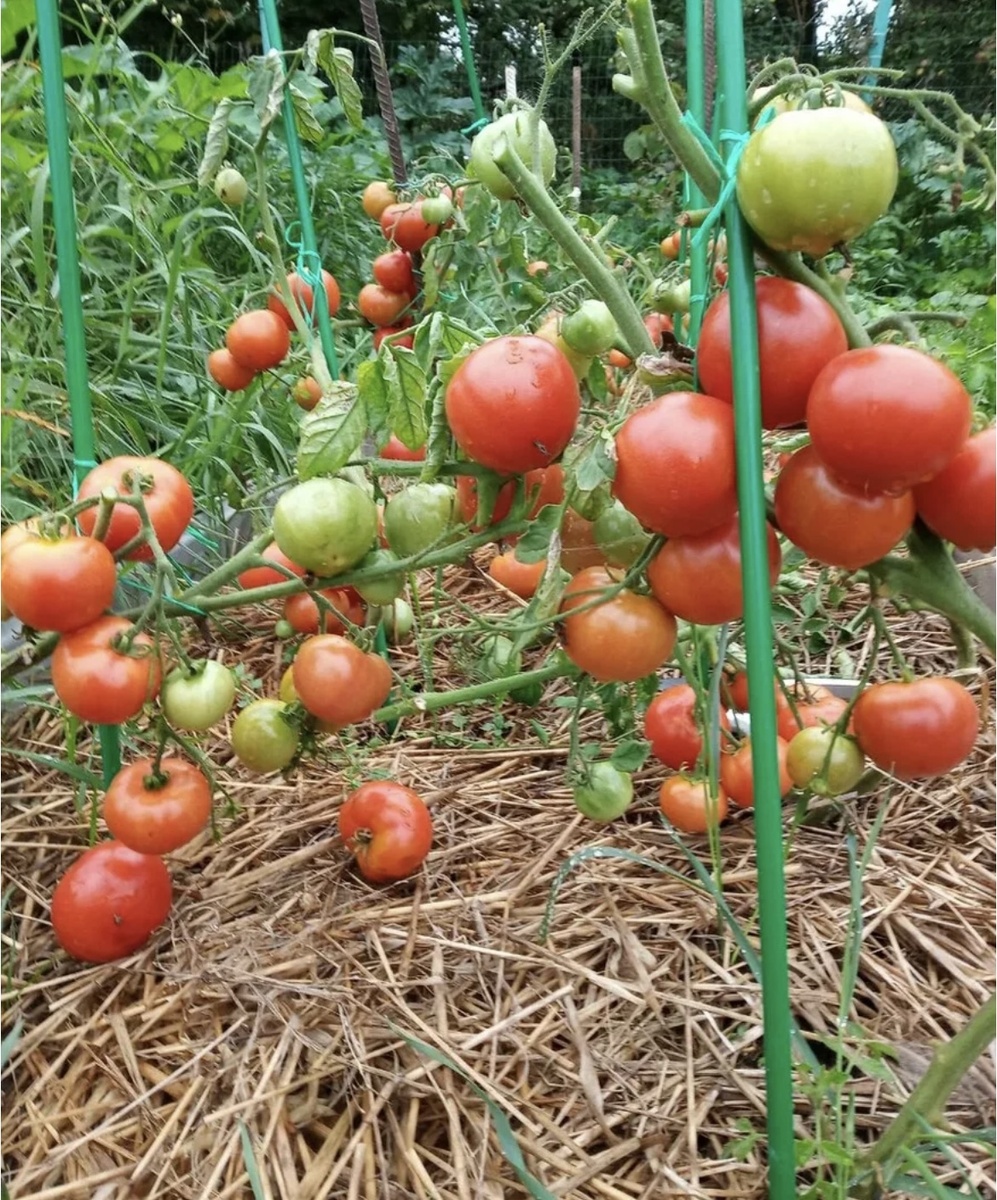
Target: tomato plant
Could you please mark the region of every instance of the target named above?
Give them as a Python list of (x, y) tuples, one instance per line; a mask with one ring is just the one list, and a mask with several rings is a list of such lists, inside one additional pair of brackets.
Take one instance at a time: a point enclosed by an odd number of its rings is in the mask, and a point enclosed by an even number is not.
[(345, 571), (360, 561), (371, 547), (377, 535), (377, 508), (372, 498), (357, 485), (344, 479), (319, 477), (297, 484), (279, 497), (273, 513), (273, 528), (275, 540), (282, 553), (306, 570), (320, 577), (331, 576)]
[[(808, 394), (817, 375), (828, 362), (848, 349), (847, 335), (834, 309), (810, 287), (778, 277), (768, 276), (755, 280), (757, 317), (760, 396), (763, 428), (770, 429), (802, 423), (805, 419)], [(723, 290), (710, 305), (704, 317), (697, 348), (697, 366), (702, 390), (712, 396), (733, 403), (733, 390), (729, 292)]]
[(507, 335), (487, 340), (466, 357), (448, 383), (445, 397), (446, 415), (455, 439), (468, 458), (494, 470), (506, 473), (520, 473), (546, 466), (564, 451), (576, 427), (580, 410), (580, 395), (577, 380), (563, 354), (540, 337)]
[(254, 369), (244, 366), (238, 362), (227, 348), (219, 348), (209, 354), (207, 360), (207, 370), (212, 379), (227, 391), (242, 391), (253, 381), (257, 373)]
[(339, 810), (338, 819), (339, 832), (347, 848), (354, 856), (362, 876), (372, 883), (393, 882), (407, 877), (415, 872), (425, 859), (432, 845), (433, 827), (431, 815), (421, 797), (411, 789), (393, 781), (374, 781), (365, 783), (350, 795)]
[(161, 680), (161, 662), (154, 643), (148, 635), (140, 633), (134, 637), (131, 653), (122, 653), (114, 643), (132, 629), (131, 623), (123, 617), (103, 616), (78, 630), (62, 635), (53, 653), (51, 663), (52, 681), (57, 695), (67, 709), (82, 720), (108, 725), (121, 723), (137, 716), (146, 702), (155, 698), (159, 691)]
[(411, 296), (405, 292), (393, 292), (376, 283), (370, 283), (363, 286), (358, 294), (357, 305), (360, 312), (370, 323), (380, 327), (395, 326), (399, 319), (411, 303)]
[(292, 720), (290, 707), (279, 700), (263, 698), (253, 701), (239, 712), (231, 726), (231, 743), (234, 754), (240, 763), (252, 771), (266, 774), (283, 769), (290, 764), (298, 751), (300, 735)]
[[(646, 711), (644, 719), (644, 737), (651, 743), (651, 752), (658, 761), (676, 771), (691, 769), (696, 766), (703, 751), (704, 739), (700, 729), (694, 689), (686, 682), (662, 689), (655, 695)], [(730, 723), (724, 710), (719, 708), (717, 717), (719, 730), (730, 730)]]
[(293, 682), (301, 702), (310, 713), (322, 720), (343, 726), (364, 720), (386, 701), (393, 681), (389, 666), (381, 656), (365, 652), (344, 638), (333, 633), (309, 637), (300, 647), (293, 663)]
[(467, 169), (468, 176), (479, 180), (499, 200), (509, 200), (517, 195), (515, 187), (494, 161), (495, 149), (500, 138), (505, 138), (528, 168), (535, 171), (547, 184), (554, 178), (556, 145), (545, 121), (539, 119), (539, 163), (533, 161), (533, 134), (530, 118), (525, 111), (507, 113), (478, 132), (472, 143)]
[(117, 568), (111, 552), (104, 544), (89, 537), (59, 537), (53, 539), (29, 536), (4, 556), (0, 572), (5, 603), (13, 614), (32, 629), (69, 632), (93, 622), (112, 604), (117, 583)]
[(852, 790), (858, 783), (864, 771), (864, 757), (855, 740), (850, 736), (838, 732), (830, 725), (817, 725), (798, 730), (789, 742), (786, 757), (786, 768), (794, 786), (800, 789), (809, 789), (820, 795), (837, 796)]
[[(162, 549), (167, 552), (175, 546), (191, 521), (194, 511), (194, 497), (189, 483), (175, 467), (159, 459), (133, 456), (118, 456), (107, 460), (90, 471), (81, 481), (78, 494), (80, 500), (98, 497), (107, 488), (127, 498), (140, 489), (150, 522)], [(115, 503), (103, 542), (110, 551), (117, 552), (141, 533), (141, 519), (136, 509), (127, 504)], [(97, 506), (81, 511), (77, 519), (80, 530), (87, 535), (91, 535), (97, 522)], [(143, 544), (128, 552), (126, 557), (132, 560), (149, 561), (154, 557), (148, 545)]]
[(612, 487), (614, 495), (646, 528), (669, 537), (703, 533), (729, 521), (736, 509), (733, 411), (729, 404), (701, 393), (673, 392), (655, 399), (626, 418), (615, 439), (617, 465)]
[[(564, 497), (564, 471), (558, 463), (548, 467), (526, 472), (523, 478), (524, 493), (532, 499), (527, 515), (531, 518), (536, 516), (544, 506), (560, 504)], [(476, 476), (456, 476), (456, 498), (461, 518), (476, 532), (483, 527), (476, 522), (478, 507), (478, 481)], [(500, 487), (493, 506), (489, 526), (497, 525), (509, 516), (515, 499), (517, 480), (511, 480)]]
[(596, 823), (608, 823), (622, 815), (630, 806), (633, 800), (633, 783), (631, 774), (620, 770), (607, 760), (586, 765), (583, 776), (573, 786), (573, 800), (578, 811)]
[(807, 422), (815, 452), (840, 481), (871, 492), (900, 492), (937, 475), (963, 446), (971, 428), (972, 402), (961, 382), (945, 365), (918, 350), (904, 346), (881, 344), (849, 351), (833, 359), (817, 376), (807, 401)]
[(302, 577), (305, 573), (305, 569), (290, 560), (283, 552), (275, 541), (262, 552), (261, 557), (280, 566), (291, 572), (290, 576), (273, 567), (263, 566), (249, 568), (238, 575), (238, 583), (241, 588), (248, 590), (285, 582), (293, 576)]
[(775, 489), (774, 506), (776, 520), (785, 536), (811, 558), (826, 564), (854, 570), (874, 562), (890, 551), (909, 530), (915, 515), (915, 500), (910, 490), (893, 493), (871, 493), (841, 483), (821, 460), (813, 446), (807, 445), (796, 451), (781, 469)]
[[(725, 523), (702, 534), (669, 538), (647, 566), (647, 578), (652, 592), (662, 605), (678, 617), (697, 624), (714, 625), (740, 618), (743, 612), (742, 577), (738, 518), (734, 516)], [(781, 568), (781, 553), (775, 531), (766, 524), (768, 561), (770, 586), (775, 587)]]
[(725, 821), (729, 810), (728, 800), (723, 788), (718, 786), (715, 799), (711, 799), (707, 780), (692, 780), (680, 774), (668, 778), (662, 783), (659, 796), (660, 811), (676, 829), (689, 833), (705, 833)]
[(856, 238), (886, 212), (898, 183), (898, 161), (889, 129), (877, 116), (843, 107), (787, 111), (758, 129), (750, 137), (737, 167), (737, 198), (743, 214), (758, 236), (771, 248), (822, 257), (836, 245)]
[(203, 772), (187, 761), (176, 757), (162, 758), (158, 771), (151, 757), (140, 759), (120, 770), (108, 786), (103, 803), (103, 817), (112, 837), (137, 852), (149, 855), (160, 855), (174, 851), (193, 839), (203, 830), (210, 820), (212, 805), (211, 787)]
[(944, 468), (930, 480), (914, 488), (914, 499), (918, 514), (933, 531), (962, 550), (987, 552), (997, 544), (997, 512), (993, 499), (997, 491), (997, 428), (991, 427), (968, 439)]
[(169, 872), (160, 857), (138, 853), (117, 841), (105, 841), (83, 852), (60, 878), (53, 892), (51, 904), (51, 921), (57, 942), (72, 957), (82, 962), (103, 963), (126, 957), (145, 945), (153, 931), (167, 919), (172, 903), (172, 887)]
[(902, 779), (929, 778), (945, 774), (968, 757), (976, 741), (980, 723), (978, 706), (964, 686), (949, 677), (931, 676), (908, 682), (889, 682), (870, 685), (862, 691), (853, 709), (854, 732), (860, 748), (876, 765)]
[(416, 294), (418, 287), (411, 255), (402, 249), (383, 253), (376, 257), (372, 264), (372, 272), (375, 283), (392, 293), (402, 293), (411, 297)]
[(269, 309), (249, 310), (240, 316), (228, 327), (224, 343), (234, 359), (239, 365), (257, 372), (276, 367), (283, 362), (290, 350), (290, 334), (285, 319)]
[(520, 562), (515, 556), (514, 549), (495, 556), (489, 564), (489, 575), (498, 583), (522, 599), (529, 599), (534, 595), (544, 574), (547, 564), (546, 560), (528, 564)]
[[(735, 750), (722, 754), (720, 761), (720, 782), (729, 800), (738, 807), (748, 809), (753, 808), (755, 802), (753, 772), (752, 749), (750, 740), (744, 740)], [(794, 785), (787, 768), (787, 743), (782, 737), (776, 737), (779, 798), (785, 797)]]
[[(579, 667), (601, 682), (629, 682), (642, 678), (661, 667), (673, 652), (677, 631), (675, 619), (653, 597), (640, 595), (622, 587), (610, 597), (600, 600), (600, 594), (618, 585), (618, 578), (604, 567), (592, 567), (578, 572), (565, 590), (561, 606), (564, 648), (569, 658)], [(575, 611), (584, 606), (591, 605), (585, 611)]]
[[(301, 309), (306, 321), (311, 323), (314, 298), (313, 287), (294, 271), (287, 275), (287, 285), (293, 298)], [(341, 301), (341, 292), (337, 281), (328, 270), (322, 269), (322, 277), (327, 302), (329, 317), (337, 315)], [(268, 310), (278, 316), (289, 330), (295, 329), (293, 318), (280, 296), (274, 291), (268, 298)]]
[(454, 525), (456, 496), (455, 489), (444, 483), (415, 483), (389, 497), (384, 514), (384, 530), (390, 549), (401, 558), (408, 558), (419, 554), (430, 547), (441, 542)]
[(185, 667), (177, 667), (167, 675), (161, 690), (160, 703), (167, 720), (176, 729), (192, 731), (205, 731), (220, 721), (231, 709), (234, 703), (236, 690), (235, 678), (231, 670), (215, 660), (206, 660), (196, 664), (192, 673)]
[(285, 598), (283, 616), (297, 634), (315, 634), (319, 632), (324, 616), (325, 632), (340, 634), (346, 633), (346, 622), (353, 625), (362, 625), (365, 618), (365, 608), (356, 591), (352, 588), (334, 589), (322, 589), (319, 594), (333, 609), (320, 609), (314, 597), (308, 592), (302, 592)]

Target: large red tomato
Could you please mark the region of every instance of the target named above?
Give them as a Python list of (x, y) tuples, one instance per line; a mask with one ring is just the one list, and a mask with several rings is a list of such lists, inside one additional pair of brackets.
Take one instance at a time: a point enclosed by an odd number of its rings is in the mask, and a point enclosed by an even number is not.
[(357, 300), (357, 306), (362, 315), (372, 324), (379, 327), (394, 327), (411, 303), (411, 295), (406, 292), (393, 292), (376, 283), (368, 283), (361, 288)]
[[(645, 714), (644, 725), (644, 736), (651, 744), (651, 753), (664, 765), (678, 771), (695, 768), (703, 749), (704, 739), (698, 723), (695, 691), (689, 684), (683, 683), (663, 689), (653, 698)], [(730, 723), (723, 709), (718, 709), (719, 728), (729, 730)]]
[[(660, 603), (680, 618), (698, 624), (717, 624), (738, 619), (743, 613), (742, 578), (738, 520), (735, 515), (728, 522), (703, 534), (669, 538), (647, 568), (647, 579), (653, 593)], [(770, 584), (774, 587), (781, 569), (781, 553), (776, 535), (771, 526), (766, 524)]]
[(321, 634), (307, 639), (300, 648), (293, 662), (293, 683), (302, 704), (313, 716), (341, 727), (366, 719), (386, 700), (392, 684), (391, 671), (385, 660), (376, 654), (366, 653), (343, 637), (333, 634)]
[(96, 620), (112, 603), (117, 581), (116, 563), (109, 549), (102, 543), (91, 538), (71, 536), (52, 539), (28, 537), (2, 558), (2, 583), (4, 600), (13, 614), (26, 625), (37, 630), (69, 632)]
[(405, 878), (417, 870), (431, 849), (433, 829), (430, 813), (420, 796), (409, 788), (392, 781), (372, 781), (364, 784), (350, 795), (341, 807), (338, 817), (339, 832), (348, 848), (354, 855), (361, 874), (372, 883), (391, 882)]
[(811, 444), (797, 450), (782, 468), (777, 481), (774, 497), (775, 517), (783, 534), (810, 557), (820, 562), (852, 570), (868, 565), (888, 553), (909, 530), (915, 515), (915, 500), (910, 490), (893, 493), (866, 492), (840, 482), (821, 460)]
[(675, 618), (652, 597), (637, 594), (627, 589), (620, 590), (613, 596), (581, 612), (573, 611), (591, 604), (605, 590), (616, 585), (623, 574), (616, 575), (602, 567), (589, 567), (576, 574), (564, 592), (561, 608), (564, 618), (564, 644), (566, 653), (575, 664), (601, 682), (628, 682), (642, 678), (661, 667), (673, 652), (677, 631)]
[(52, 896), (51, 919), (56, 939), (66, 952), (80, 961), (96, 963), (109, 962), (129, 955), (144, 945), (153, 931), (165, 921), (172, 903), (172, 888), (168, 869), (158, 856), (137, 853), (116, 840), (100, 843), (83, 852), (67, 870), (57, 883)]
[(972, 399), (957, 377), (942, 363), (913, 348), (886, 344), (851, 350), (833, 359), (818, 375), (809, 395), (806, 415), (813, 446), (827, 467), (844, 482), (869, 491), (900, 492), (937, 475), (959, 451), (971, 430)]
[(414, 273), (413, 262), (410, 254), (402, 250), (384, 252), (375, 258), (372, 265), (372, 272), (375, 282), (390, 292), (404, 293), (414, 297), (419, 287)]
[(734, 433), (732, 406), (708, 395), (687, 392), (674, 392), (657, 398), (628, 417), (615, 438), (617, 464), (612, 493), (646, 528), (669, 537), (702, 533), (726, 523), (736, 511)]
[(211, 816), (212, 798), (211, 787), (206, 777), (196, 766), (180, 758), (166, 757), (161, 760), (159, 777), (154, 772), (152, 758), (140, 759), (119, 771), (108, 787), (103, 804), (104, 820), (113, 837), (138, 853), (155, 855), (168, 853), (186, 844), (205, 828)]
[[(177, 543), (193, 517), (194, 501), (192, 489), (181, 473), (170, 464), (151, 457), (119, 456), (107, 460), (90, 471), (80, 483), (78, 500), (99, 496), (107, 487), (123, 496), (130, 496), (139, 487), (152, 526), (163, 550), (168, 551)], [(115, 503), (104, 541), (109, 550), (115, 552), (140, 533), (142, 523), (134, 507)], [(92, 533), (96, 522), (98, 510), (96, 506), (80, 513), (77, 519), (81, 531), (88, 535)], [(147, 561), (152, 559), (151, 549), (144, 544), (127, 554), (128, 559)]]
[(914, 499), (918, 513), (934, 532), (965, 551), (989, 551), (997, 542), (997, 510), (994, 499), (997, 488), (997, 428), (992, 427), (969, 438), (945, 468), (930, 480), (914, 488)]
[[(810, 287), (782, 278), (773, 276), (756, 279), (755, 290), (757, 310), (762, 426), (767, 429), (799, 424), (805, 420), (808, 393), (817, 375), (828, 362), (848, 349), (847, 336), (833, 308)], [(723, 290), (706, 311), (699, 337), (696, 361), (700, 383), (705, 393), (733, 403), (729, 292)]]
[(235, 361), (246, 368), (258, 372), (278, 366), (288, 355), (290, 348), (290, 335), (287, 325), (282, 317), (269, 309), (260, 309), (246, 312), (237, 317), (226, 331), (225, 344)]
[(874, 684), (862, 690), (853, 710), (854, 733), (862, 750), (876, 765), (902, 779), (928, 778), (945, 774), (960, 763), (970, 754), (979, 731), (979, 711), (971, 695), (962, 685), (949, 677), (923, 677), (912, 682), (894, 682)]
[(547, 466), (563, 452), (573, 434), (580, 411), (580, 395), (577, 380), (565, 356), (540, 337), (508, 335), (491, 339), (472, 351), (461, 364), (447, 385), (445, 401), (447, 419), (459, 446), (470, 459), (499, 472), (516, 474)]
[(131, 654), (121, 653), (112, 643), (132, 628), (131, 623), (123, 617), (105, 616), (78, 630), (62, 635), (51, 658), (52, 681), (58, 696), (67, 709), (83, 720), (107, 725), (120, 723), (137, 716), (146, 702), (157, 697), (161, 681), (161, 662), (153, 641), (143, 632), (134, 637)]

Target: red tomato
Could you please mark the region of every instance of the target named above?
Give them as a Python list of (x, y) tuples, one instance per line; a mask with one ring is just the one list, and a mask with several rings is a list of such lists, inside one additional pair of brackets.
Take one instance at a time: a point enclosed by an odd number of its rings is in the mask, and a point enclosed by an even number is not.
[(376, 283), (363, 285), (358, 296), (357, 305), (362, 315), (373, 324), (380, 327), (394, 327), (411, 303), (410, 294), (403, 292), (392, 292)]
[(660, 243), (660, 250), (664, 258), (674, 261), (677, 260), (680, 252), (681, 236), (681, 231), (676, 231), (666, 236)]
[[(302, 592), (285, 598), (283, 616), (298, 634), (316, 634), (320, 632), (321, 616), (318, 605), (310, 593)], [(353, 588), (341, 589), (323, 589), (319, 594), (326, 599), (338, 615), (353, 625), (362, 625), (365, 617), (365, 606)], [(325, 611), (325, 633), (344, 634), (347, 626), (334, 613)]]
[(546, 569), (547, 563), (545, 559), (535, 563), (528, 564), (520, 562), (515, 556), (514, 551), (508, 551), (493, 558), (489, 565), (489, 575), (497, 582), (520, 598), (529, 599), (535, 594)]
[[(131, 496), (138, 485), (142, 490), (142, 497), (152, 526), (162, 549), (168, 552), (177, 543), (193, 517), (194, 499), (190, 485), (177, 469), (161, 460), (149, 457), (118, 456), (107, 460), (90, 471), (81, 482), (78, 494), (80, 500), (98, 496), (105, 488), (110, 488), (122, 496)], [(115, 504), (103, 543), (114, 553), (140, 533), (141, 521), (136, 509), (124, 504)], [(96, 523), (98, 506), (80, 512), (77, 522), (82, 532), (90, 536)], [(147, 545), (143, 544), (126, 554), (129, 560), (152, 561), (152, 551)]]
[(608, 362), (611, 367), (623, 370), (632, 366), (632, 360), (620, 350), (613, 348), (608, 355)]
[(292, 398), (297, 405), (305, 411), (312, 411), (322, 398), (322, 390), (317, 380), (310, 376), (305, 376), (298, 380), (292, 388)]
[[(720, 781), (728, 797), (737, 807), (749, 809), (754, 807), (754, 789), (751, 741), (745, 740), (735, 751), (722, 754), (720, 764)], [(776, 737), (779, 797), (784, 798), (792, 788), (793, 784), (787, 769), (787, 758), (788, 744), (782, 737)]]
[(367, 718), (386, 700), (391, 688), (391, 672), (385, 660), (374, 654), (366, 653), (344, 638), (334, 634), (312, 636), (302, 644), (294, 660), (293, 683), (304, 707), (314, 716), (339, 726), (355, 723)]
[(878, 766), (900, 779), (929, 778), (945, 774), (967, 758), (974, 746), (980, 725), (978, 708), (968, 691), (952, 678), (937, 676), (921, 678), (910, 683), (894, 682), (874, 684), (864, 689), (853, 708), (854, 733), (863, 752)]
[(673, 332), (673, 322), (669, 316), (658, 313), (651, 313), (644, 317), (644, 325), (656, 348), (661, 349), (663, 342), (663, 337), (666, 332)]
[(997, 511), (993, 499), (997, 491), (997, 428), (992, 427), (968, 439), (947, 466), (930, 480), (917, 486), (913, 491), (918, 514), (933, 531), (964, 551), (989, 551), (997, 542)]
[(774, 505), (776, 519), (783, 534), (810, 557), (826, 564), (854, 570), (877, 560), (890, 551), (910, 528), (915, 516), (915, 500), (910, 490), (892, 494), (864, 492), (840, 482), (820, 459), (815, 448), (811, 444), (795, 452), (780, 472), (775, 488)]
[(617, 467), (612, 489), (615, 496), (647, 529), (672, 537), (702, 533), (728, 522), (736, 510), (733, 412), (729, 404), (700, 393), (676, 392), (659, 397), (630, 415), (615, 437)]
[(410, 254), (403, 250), (384, 252), (373, 260), (372, 271), (375, 282), (388, 291), (396, 293), (403, 293), (414, 297), (419, 287), (414, 273), (413, 262)]
[(117, 841), (101, 842), (82, 853), (59, 880), (52, 895), (51, 918), (56, 940), (71, 957), (84, 962), (104, 963), (128, 956), (146, 943), (152, 932), (166, 920), (172, 903), (172, 888), (168, 870), (160, 858), (135, 852)]
[(715, 802), (711, 802), (707, 782), (687, 779), (679, 774), (665, 780), (661, 787), (659, 799), (659, 806), (662, 813), (676, 829), (689, 833), (705, 833), (725, 820), (729, 809), (727, 797), (722, 787), (718, 787)]
[(276, 367), (286, 358), (290, 348), (290, 335), (287, 325), (279, 315), (267, 309), (248, 311), (240, 316), (228, 327), (225, 340), (226, 347), (239, 365), (257, 372)]
[[(249, 568), (238, 575), (239, 586), (245, 590), (254, 589), (288, 581), (292, 577), (272, 567), (259, 566)], [(295, 576), (302, 577), (305, 573), (304, 569), (291, 561), (280, 549), (274, 541), (261, 553), (261, 558), (283, 567)]]
[(104, 544), (91, 538), (73, 536), (54, 539), (29, 537), (19, 542), (13, 551), (4, 555), (1, 569), (4, 600), (13, 615), (32, 629), (68, 632), (90, 624), (112, 605), (117, 582), (117, 568), (111, 552)]
[(372, 336), (373, 346), (376, 352), (385, 339), (390, 338), (390, 344), (397, 347), (412, 349), (414, 345), (414, 335), (408, 334), (401, 337), (393, 336), (401, 333), (412, 325), (412, 319), (406, 316), (398, 324), (375, 329)]
[(566, 589), (562, 600), (561, 611), (565, 615), (563, 640), (566, 653), (575, 664), (601, 682), (629, 682), (645, 677), (661, 667), (670, 656), (674, 647), (677, 631), (675, 619), (653, 598), (624, 589), (583, 612), (573, 612), (582, 606), (591, 604), (601, 592), (615, 585), (622, 576), (602, 567), (590, 567), (576, 574)]
[(576, 378), (565, 356), (543, 338), (528, 336), (501, 336), (483, 343), (465, 358), (447, 385), (445, 400), (447, 419), (459, 446), (470, 459), (501, 473), (520, 473), (546, 466), (561, 455), (573, 434), (580, 411), (580, 394)]
[[(651, 744), (651, 752), (658, 761), (674, 770), (683, 770), (695, 767), (703, 750), (704, 740), (699, 728), (695, 691), (690, 685), (683, 683), (664, 689), (656, 694), (645, 713), (644, 736)], [(718, 712), (719, 728), (729, 731), (730, 723), (722, 708)]]
[(406, 446), (396, 435), (392, 434), (386, 443), (378, 450), (379, 458), (396, 461), (424, 461), (426, 456), (426, 445), (413, 450)]
[[(762, 423), (766, 430), (799, 424), (805, 420), (808, 394), (815, 379), (826, 363), (848, 350), (847, 336), (832, 306), (809, 287), (777, 276), (757, 278), (755, 288), (757, 311)], [(696, 362), (703, 391), (725, 401), (733, 403), (729, 292), (723, 292), (711, 303), (705, 315), (698, 343)]]
[(51, 658), (52, 681), (57, 695), (67, 709), (83, 720), (106, 725), (119, 724), (136, 716), (147, 701), (154, 699), (159, 691), (162, 673), (160, 660), (152, 639), (142, 632), (134, 640), (131, 654), (123, 654), (112, 645), (115, 639), (132, 628), (130, 622), (123, 617), (104, 616), (79, 630), (62, 635)]
[(960, 381), (946, 366), (920, 351), (902, 346), (883, 344), (848, 351), (832, 360), (820, 373), (812, 386), (807, 406), (807, 421), (814, 449), (824, 463), (843, 482), (869, 491), (900, 492), (937, 475), (958, 452), (969, 435), (972, 417), (972, 400)]
[[(699, 535), (669, 538), (647, 567), (647, 579), (653, 593), (659, 602), (678, 617), (697, 624), (715, 625), (741, 618), (743, 611), (742, 578), (738, 520), (736, 515), (725, 524)], [(781, 553), (776, 535), (771, 526), (766, 525), (770, 584), (775, 587), (781, 567)]]
[(847, 701), (829, 692), (815, 696), (812, 690), (809, 699), (794, 699), (796, 710), (795, 715), (788, 699), (780, 688), (776, 702), (778, 735), (788, 743), (801, 729), (837, 725), (847, 707)]
[(202, 831), (210, 820), (212, 804), (211, 787), (205, 775), (191, 763), (176, 757), (166, 757), (160, 763), (160, 781), (154, 774), (152, 758), (142, 758), (119, 771), (108, 787), (103, 804), (104, 820), (113, 837), (140, 854), (157, 855), (172, 852), (190, 841)]
[(421, 251), (425, 244), (439, 233), (439, 226), (426, 223), (422, 216), (422, 206), (420, 200), (413, 203), (393, 204), (384, 209), (380, 217), (380, 223), (383, 234), (389, 241), (393, 241), (400, 249), (412, 253)]
[[(524, 475), (526, 495), (535, 497), (528, 512), (528, 518), (535, 517), (544, 506), (560, 504), (564, 497), (564, 472), (560, 464), (553, 464), (549, 467), (529, 471)], [(474, 524), (477, 513), (477, 478), (473, 476), (457, 476), (455, 481), (458, 507), (462, 520), (471, 525), (476, 532), (482, 527)], [(512, 508), (516, 491), (516, 481), (512, 480), (501, 486), (497, 495), (489, 525), (497, 525), (507, 518)]]
[(364, 784), (350, 795), (339, 810), (338, 821), (340, 836), (355, 858), (363, 878), (375, 883), (394, 882), (415, 873), (431, 849), (433, 829), (430, 812), (418, 794), (403, 785), (390, 781), (372, 781)]
[(219, 348), (209, 354), (207, 360), (207, 370), (212, 379), (227, 391), (240, 391), (247, 387), (256, 376), (257, 372), (238, 363), (227, 348)]
[[(287, 283), (292, 295), (308, 321), (312, 311), (314, 296), (313, 288), (294, 271), (287, 275)], [(330, 317), (335, 316), (339, 309), (341, 301), (340, 288), (334, 276), (328, 271), (323, 269), (322, 274)], [(268, 297), (268, 309), (282, 320), (289, 330), (295, 329), (293, 318), (280, 296), (275, 292)]]
[(362, 206), (366, 214), (377, 221), (385, 209), (397, 201), (396, 195), (388, 183), (384, 181), (372, 181), (366, 186), (362, 195)]

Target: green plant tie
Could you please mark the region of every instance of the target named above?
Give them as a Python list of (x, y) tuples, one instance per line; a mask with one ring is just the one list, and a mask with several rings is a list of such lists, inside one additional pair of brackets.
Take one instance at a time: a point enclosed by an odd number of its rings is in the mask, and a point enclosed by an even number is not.
[(321, 274), (321, 259), (316, 251), (306, 249), (301, 233), (301, 223), (296, 221), (291, 223), (285, 231), (284, 238), (289, 247), (295, 252), (296, 258), (295, 270), (298, 275), (312, 290), (312, 303), (304, 313), (309, 328), (314, 328), (318, 317), (320, 292), (325, 292)]
[(486, 116), (482, 116), (466, 127), (460, 130), (461, 134), (472, 139), (474, 135), (489, 124), (489, 120)]

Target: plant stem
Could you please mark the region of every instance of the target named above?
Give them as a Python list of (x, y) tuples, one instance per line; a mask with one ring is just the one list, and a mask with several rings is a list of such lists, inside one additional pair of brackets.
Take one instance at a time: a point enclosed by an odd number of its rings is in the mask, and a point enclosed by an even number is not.
[(578, 670), (568, 662), (560, 661), (545, 667), (449, 691), (425, 693), (381, 708), (372, 715), (375, 722), (387, 722), (406, 716), (475, 701), (502, 694), (527, 684), (576, 675)]

